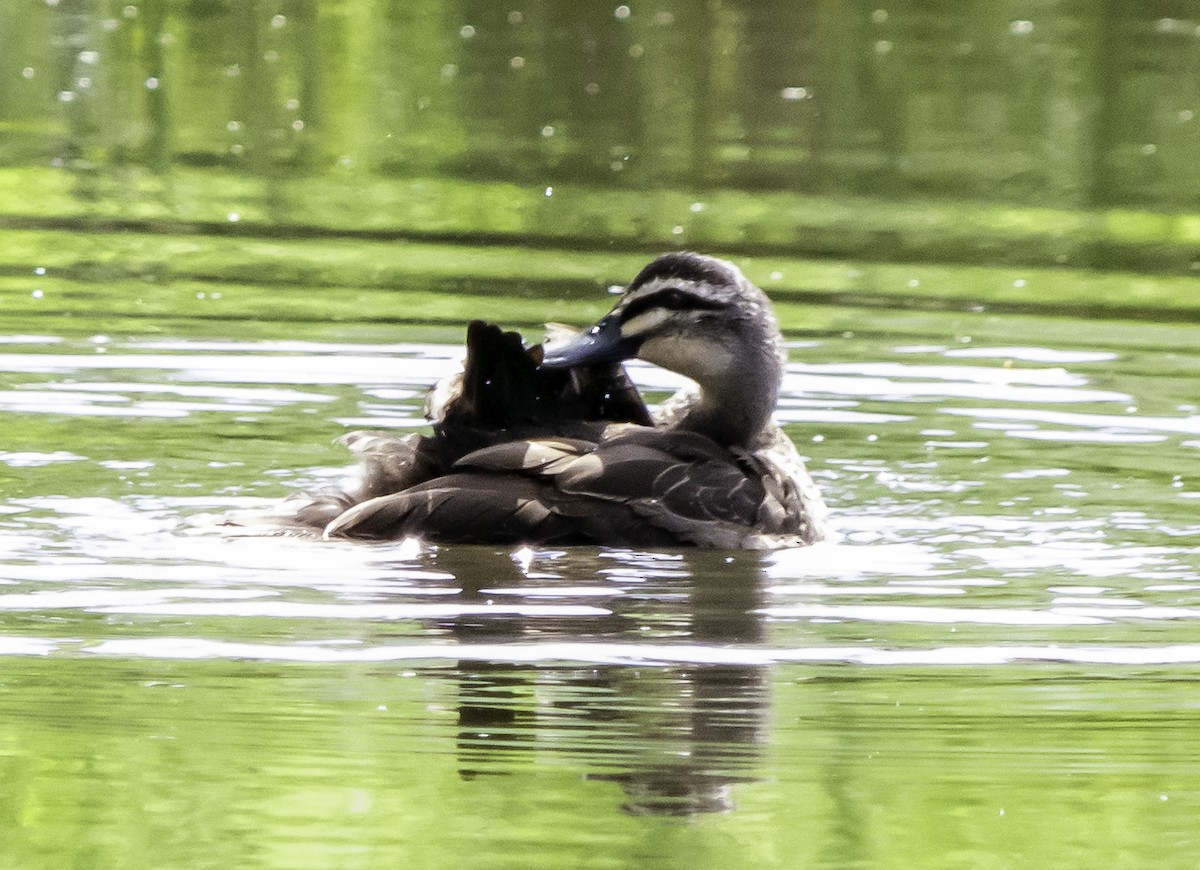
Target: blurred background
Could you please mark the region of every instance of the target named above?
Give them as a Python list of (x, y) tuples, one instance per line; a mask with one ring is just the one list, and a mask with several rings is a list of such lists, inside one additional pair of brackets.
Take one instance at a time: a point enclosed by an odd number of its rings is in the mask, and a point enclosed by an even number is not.
[[(503, 246), (554, 251), (640, 254), (582, 270), (623, 282), (644, 253), (676, 247), (814, 261), (898, 262), (1059, 270), (1055, 290), (963, 272), (940, 288), (866, 274), (790, 274), (781, 288), (905, 304), (935, 298), (1037, 307), (1055, 300), (1079, 308), (1192, 307), (1175, 284), (1143, 292), (1098, 287), (1074, 270), (1120, 270), (1191, 277), (1200, 265), (1200, 6), (1185, 0), (1144, 3), (1038, 0), (963, 3), (752, 0), (618, 3), (532, 0), (511, 3), (362, 0), (11, 0), (0, 11), (0, 224), (4, 229), (301, 240), (319, 238)], [(291, 265), (296, 283), (450, 285), (478, 276), (469, 256), (448, 249), (431, 264), (369, 262), (371, 255), (342, 257), (330, 276), (309, 252)], [(81, 278), (183, 275), (287, 279), (278, 262), (238, 261), (227, 247), (203, 264), (193, 250), (137, 261), (131, 250), (98, 273), (91, 255), (60, 262)], [(2, 257), (16, 272), (62, 255), (58, 236), (20, 236)], [(572, 269), (545, 260), (502, 276), (528, 287), (547, 279), (569, 292)]]

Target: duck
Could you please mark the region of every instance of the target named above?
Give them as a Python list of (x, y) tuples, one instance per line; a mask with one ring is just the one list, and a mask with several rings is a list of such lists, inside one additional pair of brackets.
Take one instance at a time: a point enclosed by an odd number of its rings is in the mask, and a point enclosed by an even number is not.
[[(731, 262), (694, 252), (670, 252), (654, 259), (628, 284), (609, 313), (581, 332), (551, 325), (546, 342), (526, 348), (520, 335), (479, 320), (468, 325), (463, 371), (432, 389), (425, 408), (434, 433), (403, 435), (353, 431), (340, 439), (360, 461), (358, 483), (347, 488), (294, 497), (273, 514), (281, 528), (312, 533), (325, 539), (388, 540), (416, 537), (432, 543), (527, 545), (590, 545), (645, 548), (678, 546), (759, 550), (810, 545), (827, 537), (827, 509), (793, 442), (773, 419), (787, 357), (784, 342), (768, 297)], [(648, 407), (622, 365), (636, 359), (676, 372), (692, 382), (655, 408)]]

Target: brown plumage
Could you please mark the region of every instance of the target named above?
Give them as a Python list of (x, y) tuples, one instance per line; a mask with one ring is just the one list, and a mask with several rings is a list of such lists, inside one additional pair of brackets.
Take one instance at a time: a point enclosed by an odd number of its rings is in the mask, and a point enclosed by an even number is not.
[[(283, 526), (320, 531), (327, 538), (393, 539), (413, 535), (434, 541), (496, 544), (529, 543), (765, 548), (813, 543), (824, 535), (824, 507), (791, 442), (771, 420), (782, 371), (782, 344), (766, 297), (727, 262), (692, 254), (669, 254), (651, 263), (633, 282), (612, 313), (590, 329), (554, 346), (525, 349), (518, 335), (478, 321), (468, 326), (466, 362), (460, 379), (436, 389), (430, 410), (434, 434), (403, 436), (355, 432), (341, 439), (362, 461), (360, 489), (305, 496), (280, 513)], [(700, 389), (670, 402), (655, 422), (619, 361), (637, 355), (693, 377)]]

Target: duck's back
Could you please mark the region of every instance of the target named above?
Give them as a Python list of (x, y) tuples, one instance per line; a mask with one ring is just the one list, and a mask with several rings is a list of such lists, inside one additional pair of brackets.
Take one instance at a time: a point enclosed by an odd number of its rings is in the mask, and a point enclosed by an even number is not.
[(695, 433), (634, 426), (598, 441), (550, 438), (506, 441), (463, 456), (448, 475), (353, 506), (330, 523), (326, 535), (385, 539), (415, 534), (436, 541), (479, 543), (587, 543), (626, 546), (693, 545), (726, 548), (755, 548), (812, 543), (820, 531), (809, 522), (802, 494), (790, 480), (757, 455), (734, 453)]

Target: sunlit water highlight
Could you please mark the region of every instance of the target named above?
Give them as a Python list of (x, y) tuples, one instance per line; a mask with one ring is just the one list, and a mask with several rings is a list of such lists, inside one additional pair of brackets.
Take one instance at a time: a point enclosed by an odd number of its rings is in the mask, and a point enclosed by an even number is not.
[[(299, 342), (87, 341), (27, 335), (0, 363), (13, 385), (0, 396), (0, 414), (45, 416), (50, 431), (66, 436), (68, 421), (106, 415), (131, 425), (119, 440), (91, 449), (86, 429), (38, 448), (0, 452), (22, 492), (6, 501), (0, 525), (6, 556), (0, 610), (74, 621), (96, 613), (245, 622), (243, 643), (229, 644), (204, 637), (122, 639), (94, 626), (68, 643), (24, 633), (14, 647), (108, 655), (204, 655), (296, 660), (487, 657), (508, 661), (557, 660), (703, 661), (703, 646), (670, 655), (624, 624), (614, 632), (605, 620), (637, 599), (646, 583), (682, 584), (669, 598), (684, 612), (697, 554), (649, 557), (620, 551), (459, 553), (415, 543), (365, 546), (280, 539), (223, 540), (204, 529), (204, 517), (237, 507), (269, 504), (289, 487), (334, 481), (346, 472), (336, 464), (296, 467), (281, 459), (322, 445), (349, 427), (403, 428), (421, 425), (423, 390), (456, 368), (459, 348), (435, 345), (339, 345)], [(1200, 613), (1188, 480), (1175, 473), (1132, 474), (1149, 442), (1163, 455), (1148, 466), (1172, 468), (1198, 426), (1192, 412), (1142, 412), (1132, 391), (1118, 389), (1120, 359), (1112, 352), (1026, 347), (894, 347), (833, 340), (796, 346), (779, 410), (833, 505), (840, 543), (764, 556), (734, 555), (699, 572), (748, 576), (762, 591), (752, 613), (768, 627), (763, 643), (710, 649), (708, 661), (768, 664), (791, 661), (1001, 663), (1013, 660), (1187, 662), (1192, 622)], [(274, 620), (409, 624), (407, 644), (337, 650), (254, 644), (255, 634)], [(445, 646), (429, 621), (467, 617), (529, 620), (544, 635), (583, 632), (577, 641), (475, 651)], [(636, 363), (631, 372), (651, 397), (679, 386), (679, 377)], [(240, 428), (272, 422), (272, 452), (243, 453)], [(953, 644), (915, 642), (913, 625), (952, 626)], [(153, 449), (185, 424), (185, 460)], [(508, 580), (499, 597), (481, 592), (479, 572)], [(1109, 648), (1074, 628), (1099, 626), (1116, 642)], [(1145, 626), (1154, 626), (1155, 644), (1130, 647)], [(299, 415), (311, 445), (288, 432)], [(88, 493), (86, 481), (102, 481), (106, 495)], [(861, 649), (833, 642), (862, 634)], [(1052, 442), (1028, 453), (1029, 441)]]

